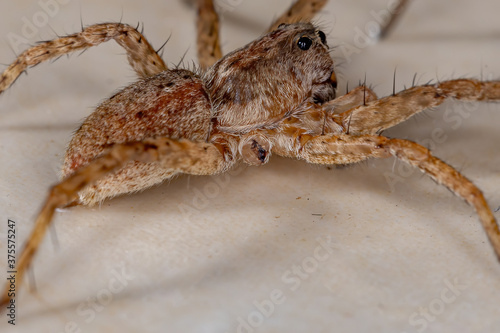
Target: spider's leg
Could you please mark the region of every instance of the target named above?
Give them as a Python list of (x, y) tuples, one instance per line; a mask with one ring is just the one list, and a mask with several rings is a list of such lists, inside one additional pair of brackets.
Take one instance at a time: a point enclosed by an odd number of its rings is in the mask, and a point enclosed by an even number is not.
[(25, 51), (4, 71), (0, 77), (0, 93), (7, 89), (27, 68), (35, 66), (42, 62), (52, 59), (55, 59), (65, 54), (80, 50), (84, 50), (88, 48), (113, 39), (126, 50), (128, 59), (135, 72), (141, 77), (147, 77), (152, 76), (161, 72), (167, 70), (167, 66), (141, 33), (129, 25), (118, 23), (104, 23), (94, 25), (84, 28), (81, 32), (41, 43)]
[[(205, 175), (213, 174), (224, 171), (234, 163), (231, 154), (224, 143), (216, 144), (186, 140), (176, 140), (165, 138), (155, 138), (133, 143), (119, 144), (110, 148), (108, 152), (98, 157), (88, 164), (78, 169), (58, 184), (51, 188), (48, 197), (41, 210), (36, 220), (34, 229), (29, 237), (18, 261), (16, 281), (16, 290), (18, 290), (23, 277), (40, 245), (49, 226), (56, 208), (65, 206), (75, 200), (79, 191), (112, 172), (121, 168), (131, 161), (139, 161), (147, 163), (160, 163), (163, 167), (190, 174)], [(1, 295), (0, 302), (1, 309), (9, 302), (8, 291), (9, 287), (6, 287)]]
[[(428, 175), (436, 182), (445, 186), (456, 195), (474, 207), (498, 258), (500, 261), (500, 231), (493, 214), (480, 190), (469, 180), (452, 167), (431, 154), (430, 150), (414, 142), (400, 139), (390, 139), (382, 136), (370, 135), (362, 135), (354, 136), (343, 134), (336, 136), (331, 134), (314, 136), (304, 134), (297, 137), (285, 137), (285, 134), (278, 134), (275, 138), (271, 137), (274, 143), (273, 153), (303, 159), (311, 163), (322, 164), (345, 164), (358, 162), (372, 157), (379, 158), (393, 156), (404, 162), (416, 167)], [(288, 149), (288, 154), (279, 153)], [(283, 146), (289, 146), (283, 150)]]
[(361, 106), (378, 99), (377, 95), (369, 88), (365, 86), (359, 86), (346, 94), (326, 103), (322, 105), (324, 109), (335, 114), (341, 114), (356, 107)]
[[(219, 17), (214, 7), (213, 0), (198, 0), (197, 41), (198, 59), (201, 67), (205, 69), (211, 66), (222, 57), (222, 53), (220, 45), (219, 28)], [(307, 22), (311, 20), (317, 12), (321, 10), (328, 0), (297, 0), (289, 9), (273, 22), (268, 31), (274, 30), (282, 23), (293, 23), (301, 21)]]
[(292, 6), (272, 23), (268, 30), (268, 32), (275, 30), (280, 24), (285, 23), (308, 22), (312, 20), (316, 13), (320, 11), (324, 6), (328, 0), (296, 0)]
[(489, 81), (485, 82), (471, 79), (460, 79), (456, 80), (446, 81), (433, 85), (416, 86), (387, 97), (361, 105), (343, 113), (333, 119), (347, 131), (348, 126), (350, 134), (375, 134), (381, 131), (396, 125), (404, 121), (413, 115), (426, 109), (436, 107), (442, 103), (448, 98), (453, 98), (466, 101), (489, 101), (500, 100), (500, 81)]
[[(286, 133), (290, 134), (292, 138), (297, 138), (304, 134), (312, 135), (325, 134), (341, 134), (343, 133), (350, 134), (349, 121), (348, 118), (344, 128), (344, 113), (355, 108), (377, 100), (376, 94), (370, 89), (365, 86), (359, 86), (348, 93), (335, 99), (320, 105), (313, 103), (304, 104), (304, 110), (281, 121), (279, 125), (274, 129), (268, 131), (264, 131), (267, 135), (271, 135), (277, 140), (282, 140), (283, 144), (278, 144), (277, 150), (281, 146), (292, 147), (294, 143), (289, 141), (289, 137), (281, 135), (281, 133)], [(287, 147), (281, 153), (287, 156)], [(240, 143), (245, 141), (241, 139)], [(253, 159), (254, 155), (249, 158)]]
[(398, 20), (407, 7), (410, 1), (408, 0), (399, 0), (399, 2), (391, 14), (391, 15), (385, 23), (381, 28), (379, 35), (380, 40), (381, 39), (386, 38), (388, 35), (392, 30)]
[(214, 7), (213, 0), (198, 0), (197, 39), (197, 47), (199, 64), (204, 70), (211, 66), (222, 57), (222, 53), (220, 45), (219, 32), (219, 17)]
[(481, 190), (468, 179), (452, 167), (441, 160), (433, 156), (428, 149), (418, 144), (411, 141), (400, 139), (390, 139), (380, 147), (387, 149), (391, 154), (402, 161), (418, 168), (432, 178), (436, 182), (445, 186), (456, 195), (462, 198), (469, 204), (474, 207), (498, 259), (500, 260), (500, 231), (496, 220)]

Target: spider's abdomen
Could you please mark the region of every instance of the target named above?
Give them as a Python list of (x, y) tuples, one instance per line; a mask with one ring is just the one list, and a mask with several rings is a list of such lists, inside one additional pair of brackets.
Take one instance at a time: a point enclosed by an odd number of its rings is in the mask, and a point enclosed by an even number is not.
[[(210, 130), (211, 109), (210, 102), (202, 81), (192, 72), (185, 70), (171, 70), (132, 84), (105, 101), (85, 120), (72, 139), (67, 150), (62, 173), (63, 178), (102, 153), (105, 149), (113, 144), (143, 140), (149, 138), (162, 136), (173, 138), (185, 138), (193, 140), (206, 140)], [(160, 182), (172, 175), (173, 171), (162, 169), (159, 165), (134, 162), (117, 173), (109, 176), (81, 192), (80, 199), (84, 204), (94, 204), (112, 196), (141, 190)]]

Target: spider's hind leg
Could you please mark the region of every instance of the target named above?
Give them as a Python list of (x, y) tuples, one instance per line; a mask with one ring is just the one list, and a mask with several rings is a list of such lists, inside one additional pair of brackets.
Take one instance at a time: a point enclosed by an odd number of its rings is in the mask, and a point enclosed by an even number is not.
[(213, 0), (198, 0), (197, 36), (197, 44), (198, 58), (201, 68), (206, 69), (211, 66), (222, 57), (222, 53), (220, 44), (219, 29), (219, 17), (214, 7)]
[(130, 25), (119, 23), (104, 23), (102, 24), (97, 24), (86, 27), (81, 32), (41, 43), (25, 51), (4, 71), (0, 77), (0, 93), (6, 90), (27, 68), (35, 66), (47, 60), (56, 59), (62, 55), (96, 46), (102, 43), (113, 39), (126, 50), (129, 63), (140, 77), (147, 77), (152, 76), (168, 69), (161, 58), (148, 42), (143, 35)]

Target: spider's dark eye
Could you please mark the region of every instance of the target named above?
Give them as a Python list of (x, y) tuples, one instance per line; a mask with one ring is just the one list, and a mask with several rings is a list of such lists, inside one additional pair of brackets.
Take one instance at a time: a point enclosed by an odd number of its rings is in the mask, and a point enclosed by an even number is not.
[(326, 36), (324, 32), (320, 30), (317, 32), (319, 37), (320, 37), (321, 42), (325, 45), (327, 45)]
[(312, 43), (312, 39), (308, 37), (304, 36), (302, 36), (297, 42), (298, 47), (302, 50), (307, 50), (311, 47)]

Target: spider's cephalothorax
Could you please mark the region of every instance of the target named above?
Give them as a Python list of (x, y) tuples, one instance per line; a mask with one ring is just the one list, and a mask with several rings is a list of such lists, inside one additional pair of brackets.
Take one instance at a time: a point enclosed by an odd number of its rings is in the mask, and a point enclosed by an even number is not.
[(242, 132), (281, 120), (297, 111), (305, 102), (323, 103), (334, 98), (336, 84), (333, 63), (328, 51), (325, 34), (309, 23), (286, 24), (280, 25), (278, 29), (236, 51), (231, 52), (209, 69), (205, 76), (218, 124), (222, 129), (233, 132)]
[[(88, 48), (113, 39), (126, 50), (129, 62), (141, 79), (105, 101), (88, 117), (74, 136), (68, 148), (63, 169), (64, 179), (51, 189), (17, 265), (16, 289), (30, 264), (46, 232), (56, 208), (76, 202), (91, 205), (120, 194), (142, 190), (180, 173), (202, 175), (212, 175), (226, 171), (241, 159), (252, 166), (267, 163), (271, 154), (300, 159), (317, 164), (350, 164), (372, 158), (394, 157), (419, 169), (463, 199), (475, 208), (496, 254), (500, 259), (500, 232), (494, 216), (481, 191), (471, 182), (448, 164), (433, 156), (427, 148), (407, 140), (384, 137), (380, 133), (425, 109), (438, 106), (448, 98), (476, 101), (500, 100), (500, 81), (481, 81), (469, 79), (450, 80), (433, 85), (416, 86), (380, 99), (367, 87), (359, 87), (335, 99), (336, 80), (324, 33), (308, 22), (327, 0), (298, 0), (272, 24), (269, 33), (250, 44), (223, 57), (219, 42), (218, 19), (212, 0), (199, 0), (198, 31), (198, 55), (203, 74), (199, 75), (187, 70), (170, 70), (141, 33), (131, 26), (120, 23), (108, 23), (92, 25), (75, 34), (40, 43), (22, 53), (0, 77), (0, 93), (9, 87), (27, 68), (68, 53)], [(0, 301), (2, 307), (9, 302), (9, 284)]]

